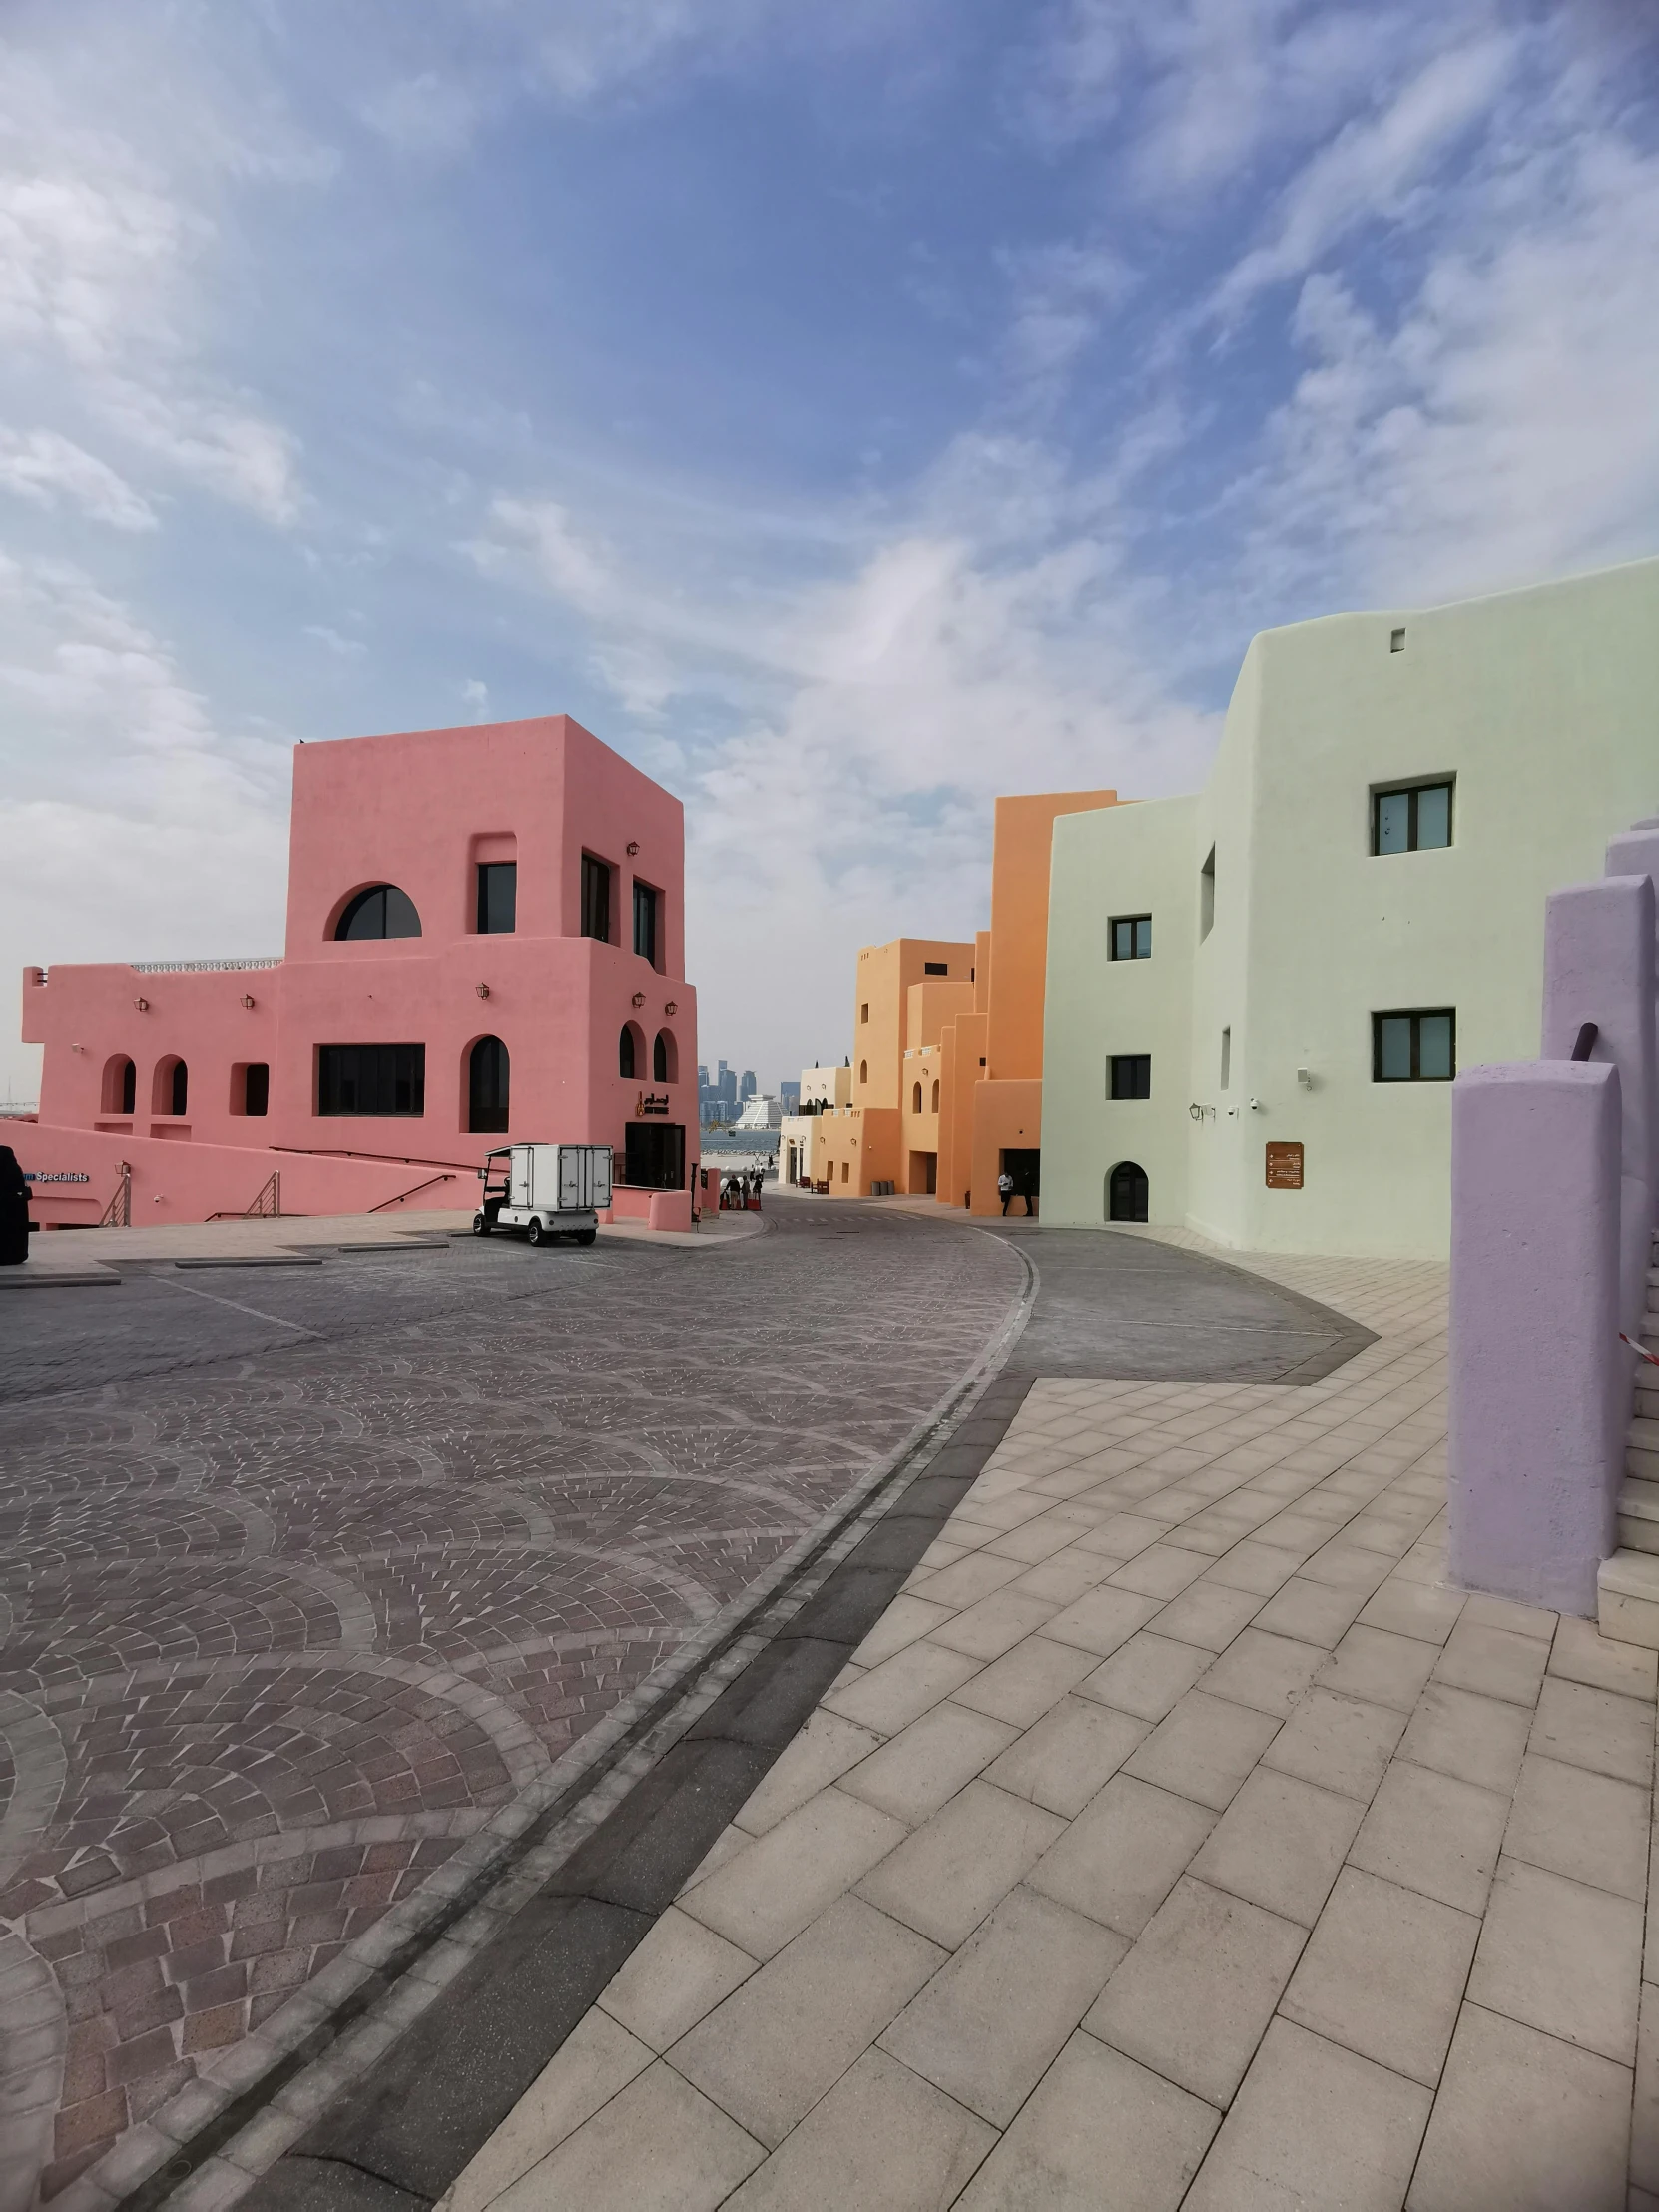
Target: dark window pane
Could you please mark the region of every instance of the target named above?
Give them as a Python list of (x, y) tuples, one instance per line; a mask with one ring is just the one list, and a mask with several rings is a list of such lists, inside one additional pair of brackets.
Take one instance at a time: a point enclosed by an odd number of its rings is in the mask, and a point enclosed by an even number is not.
[(1445, 849), (1450, 843), (1450, 788), (1447, 784), (1422, 788), (1416, 795), (1417, 803), (1416, 849)]
[(1376, 850), (1380, 855), (1403, 852), (1409, 848), (1409, 828), (1410, 796), (1407, 792), (1378, 794), (1376, 803), (1377, 811)]
[(1450, 1080), (1453, 1075), (1452, 1015), (1448, 1012), (1424, 1014), (1418, 1017), (1418, 1078), (1424, 1080)]
[(182, 1060), (174, 1064), (171, 1075), (171, 1101), (169, 1110), (172, 1115), (183, 1116), (188, 1112), (188, 1067)]
[(1135, 935), (1134, 958), (1145, 959), (1151, 957), (1151, 917), (1143, 917), (1134, 922)]
[(948, 963), (936, 962), (924, 962), (923, 973), (927, 976), (948, 976)]
[(514, 933), (516, 922), (516, 862), (482, 863), (478, 865), (477, 930), (480, 934)]
[(666, 1037), (664, 1033), (659, 1032), (654, 1041), (653, 1052), (653, 1082), (665, 1083), (669, 1080), (668, 1067), (668, 1050)]
[(1123, 921), (1117, 921), (1112, 924), (1112, 940), (1111, 957), (1115, 960), (1122, 960), (1132, 956), (1131, 924)]
[(1378, 1079), (1385, 1081), (1409, 1080), (1411, 1076), (1411, 1016), (1399, 1015), (1378, 1017), (1377, 1069)]
[(264, 1116), (268, 1114), (270, 1073), (269, 1064), (257, 1063), (247, 1066), (245, 1080), (245, 1113), (250, 1116)]
[(1150, 1098), (1150, 1055), (1113, 1055), (1110, 1064), (1110, 1095), (1115, 1100), (1137, 1100)]
[(1144, 1223), (1148, 1220), (1149, 1180), (1143, 1169), (1135, 1162), (1121, 1162), (1111, 1172), (1108, 1179), (1108, 1216), (1110, 1220)]
[(621, 1032), (619, 1043), (619, 1075), (626, 1079), (634, 1079), (636, 1072), (635, 1034), (631, 1026), (625, 1026)]
[(657, 911), (658, 899), (656, 891), (638, 882), (634, 887), (634, 951), (655, 966), (658, 954), (658, 922)]
[(610, 900), (611, 870), (607, 864), (587, 854), (583, 854), (581, 866), (581, 935), (601, 941), (611, 942)]
[(342, 912), (334, 932), (336, 941), (359, 941), (390, 938), (419, 938), (422, 933), (417, 911), (407, 895), (393, 885), (376, 885), (357, 893)]
[(126, 1064), (122, 1076), (121, 1099), (121, 1112), (126, 1115), (134, 1114), (136, 1103), (136, 1066), (129, 1060)]
[(318, 1115), (330, 1116), (389, 1115), (420, 1116), (424, 1110), (424, 1044), (390, 1045), (325, 1045), (318, 1048)]

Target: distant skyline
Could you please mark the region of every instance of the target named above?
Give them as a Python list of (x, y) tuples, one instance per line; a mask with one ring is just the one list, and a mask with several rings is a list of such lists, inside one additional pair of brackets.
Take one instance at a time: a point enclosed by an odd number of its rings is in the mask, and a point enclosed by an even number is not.
[(568, 711), (686, 800), (689, 963), (708, 1039), (745, 1034), (745, 1065), (787, 1071), (847, 1052), (855, 948), (903, 933), (965, 938), (985, 924), (994, 794), (1112, 784), (1130, 798), (1196, 787), (1252, 631), (1352, 605), (1421, 605), (1659, 551), (1659, 26), (1639, 0), (9, 0), (0, 67), (0, 1093), (33, 1094), (36, 1057), (16, 1042), (22, 963), (262, 954), (280, 949), (289, 747), (296, 741)]

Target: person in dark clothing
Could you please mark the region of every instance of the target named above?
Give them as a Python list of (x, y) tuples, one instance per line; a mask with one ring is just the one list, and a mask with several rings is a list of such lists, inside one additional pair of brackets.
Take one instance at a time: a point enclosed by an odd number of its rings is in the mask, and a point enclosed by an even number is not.
[(29, 1249), (29, 1224), (28, 1220), (29, 1188), (13, 1150), (7, 1146), (0, 1146), (0, 1265), (20, 1264), (27, 1260)]

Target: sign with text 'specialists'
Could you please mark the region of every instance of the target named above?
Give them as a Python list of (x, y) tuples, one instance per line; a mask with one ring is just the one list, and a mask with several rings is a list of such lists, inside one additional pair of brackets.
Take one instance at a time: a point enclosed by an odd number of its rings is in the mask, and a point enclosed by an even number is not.
[(81, 1171), (37, 1171), (23, 1170), (25, 1181), (37, 1184), (88, 1184), (91, 1176)]
[(1304, 1187), (1304, 1144), (1300, 1141), (1269, 1141), (1266, 1146), (1266, 1188), (1298, 1191)]

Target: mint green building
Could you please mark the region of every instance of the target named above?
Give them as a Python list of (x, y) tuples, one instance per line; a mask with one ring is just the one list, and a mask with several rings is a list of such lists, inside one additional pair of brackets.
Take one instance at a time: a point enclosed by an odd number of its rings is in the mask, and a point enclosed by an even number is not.
[(1659, 558), (1558, 583), (1434, 609), (1333, 616), (1259, 634), (1247, 649), (1209, 780), (1201, 793), (1056, 820), (1049, 918), (1042, 1141), (1042, 1211), (1049, 1224), (1093, 1225), (1116, 1218), (1188, 1227), (1240, 1250), (1444, 1258), (1448, 1245), (1450, 1081), (1455, 1068), (1538, 1053), (1544, 899), (1551, 890), (1599, 875), (1607, 838), (1659, 810)]

